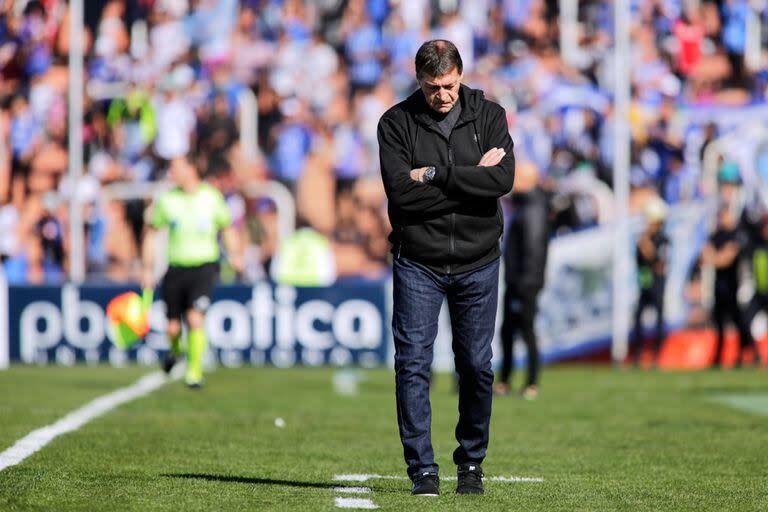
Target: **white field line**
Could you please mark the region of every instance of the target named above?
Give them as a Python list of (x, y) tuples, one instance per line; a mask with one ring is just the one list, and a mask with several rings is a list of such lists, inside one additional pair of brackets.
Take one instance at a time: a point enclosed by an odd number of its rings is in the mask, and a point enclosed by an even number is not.
[(407, 479), (407, 476), (382, 475), (372, 474), (338, 474), (333, 477), (333, 481), (356, 482), (365, 482), (372, 479)]
[(154, 372), (141, 378), (133, 384), (97, 398), (84, 406), (71, 412), (54, 423), (33, 431), (0, 454), (0, 471), (18, 464), (41, 449), (58, 436), (78, 429), (90, 421), (125, 403), (149, 394), (168, 382), (180, 378), (182, 372), (175, 372), (171, 377), (167, 377), (163, 372)]
[(334, 487), (334, 491), (339, 493), (358, 494), (364, 494), (371, 493), (371, 489), (368, 487)]
[[(333, 481), (348, 482), (366, 482), (373, 479), (383, 479), (408, 480), (408, 476), (392, 475), (364, 474), (338, 474), (333, 477)], [(493, 476), (485, 478), (486, 481), (514, 483), (543, 483), (545, 480), (541, 477), (509, 476)], [(458, 478), (455, 476), (441, 476), (439, 479), (447, 481), (454, 481)]]
[(369, 499), (361, 498), (348, 498), (336, 497), (335, 500), (335, 506), (338, 508), (361, 509), (375, 509), (380, 508)]
[[(543, 483), (545, 480), (541, 477), (508, 476), (493, 476), (484, 478), (484, 480), (489, 481), (497, 482), (520, 483)], [(443, 480), (453, 481), (457, 480), (457, 476), (448, 476), (444, 477), (439, 477)]]

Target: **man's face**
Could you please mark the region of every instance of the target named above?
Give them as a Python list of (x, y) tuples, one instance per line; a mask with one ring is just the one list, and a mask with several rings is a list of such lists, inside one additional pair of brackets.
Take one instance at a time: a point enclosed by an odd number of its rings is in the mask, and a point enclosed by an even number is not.
[(449, 112), (459, 99), (459, 94), (460, 86), (463, 75), (458, 72), (455, 66), (450, 72), (438, 77), (433, 77), (425, 74), (419, 81), (420, 86), (428, 104), (434, 111), (444, 114)]

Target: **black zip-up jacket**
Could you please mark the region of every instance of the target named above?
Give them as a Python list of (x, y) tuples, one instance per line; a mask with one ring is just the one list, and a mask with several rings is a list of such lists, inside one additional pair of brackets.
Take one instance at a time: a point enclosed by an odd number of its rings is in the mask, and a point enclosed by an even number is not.
[[(393, 253), (413, 260), (441, 273), (454, 274), (476, 269), (500, 256), (499, 241), (503, 231), (503, 219), (498, 199), (512, 189), (514, 174), (513, 142), (509, 136), (505, 112), (501, 106), (484, 98), (483, 92), (462, 85), (460, 90), (461, 114), (448, 139), (443, 135), (432, 115), (421, 90), (417, 90), (407, 99), (387, 111), (380, 120), (378, 130), (382, 179), (389, 202), (388, 211), (393, 230), (390, 238)], [(503, 148), (507, 153), (497, 166), (482, 167), (477, 165), (483, 154), (494, 147)], [(410, 170), (432, 165), (437, 169), (434, 180), (427, 185), (410, 179)]]

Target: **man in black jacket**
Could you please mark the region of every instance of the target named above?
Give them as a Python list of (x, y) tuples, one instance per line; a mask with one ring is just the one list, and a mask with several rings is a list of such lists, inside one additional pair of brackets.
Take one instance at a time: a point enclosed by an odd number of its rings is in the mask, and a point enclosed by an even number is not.
[(746, 238), (739, 226), (738, 219), (733, 210), (732, 204), (721, 204), (718, 211), (716, 227), (703, 250), (702, 257), (703, 263), (713, 266), (715, 270), (714, 291), (714, 301), (712, 311), (712, 320), (715, 325), (717, 338), (713, 368), (719, 368), (722, 363), (722, 354), (725, 341), (725, 330), (729, 320), (735, 324), (739, 333), (740, 347), (754, 346), (754, 340), (737, 297), (740, 279), (739, 270), (740, 259), (747, 245)]
[(416, 54), (415, 64), (420, 90), (382, 115), (378, 129), (382, 178), (389, 202), (388, 211), (393, 230), (390, 238), (393, 248), (393, 333), (395, 344), (396, 393), (399, 431), (414, 495), (438, 495), (439, 489), (438, 469), (430, 439), (431, 412), (429, 397), (430, 371), (441, 303), (447, 298), (451, 318), (456, 370), (459, 375), (459, 419), (455, 434), (459, 445), (452, 456), (458, 467), (458, 493), (481, 494), (483, 489), (481, 465), (487, 450), (492, 396), (491, 344), (495, 325), (502, 218), (498, 198), (511, 191), (514, 175), (513, 143), (509, 135), (504, 108), (485, 99), (482, 92), (462, 85), (462, 60), (455, 46), (447, 40), (425, 42)]
[(522, 398), (533, 400), (538, 395), (539, 356), (534, 324), (537, 311), (537, 300), (544, 283), (549, 240), (549, 202), (546, 192), (538, 186), (539, 174), (535, 164), (519, 165), (512, 199), (514, 208), (505, 239), (505, 249), (504, 253), (506, 290), (503, 307), (504, 317), (501, 335), (503, 352), (500, 380), (495, 389), (496, 394), (509, 395), (512, 371), (514, 366), (513, 347), (516, 334), (520, 333), (527, 349), (528, 370), (526, 383), (521, 393)]
[(645, 342), (645, 337), (643, 331), (642, 318), (644, 311), (648, 308), (654, 309), (656, 313), (656, 326), (653, 342), (653, 367), (657, 367), (661, 348), (664, 341), (664, 299), (666, 278), (669, 261), (670, 243), (664, 232), (664, 223), (667, 213), (666, 203), (660, 198), (656, 197), (649, 200), (645, 208), (646, 226), (637, 241), (636, 259), (638, 271), (638, 283), (640, 291), (637, 307), (635, 311), (633, 361), (634, 367), (639, 367)]

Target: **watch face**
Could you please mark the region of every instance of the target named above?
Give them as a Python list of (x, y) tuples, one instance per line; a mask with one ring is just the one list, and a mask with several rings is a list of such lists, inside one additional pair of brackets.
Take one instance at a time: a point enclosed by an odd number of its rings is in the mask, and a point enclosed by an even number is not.
[(431, 181), (434, 177), (435, 173), (435, 169), (436, 168), (429, 166), (425, 172), (425, 177), (427, 181)]

